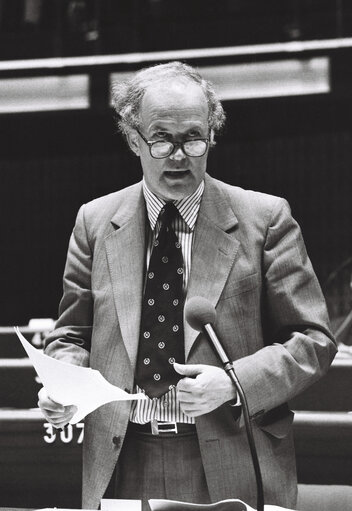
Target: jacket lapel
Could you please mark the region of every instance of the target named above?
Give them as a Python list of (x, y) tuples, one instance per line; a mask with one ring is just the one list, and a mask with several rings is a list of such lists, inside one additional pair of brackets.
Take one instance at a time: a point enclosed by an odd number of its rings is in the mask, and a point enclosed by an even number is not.
[[(191, 274), (187, 294), (187, 299), (196, 296), (206, 297), (215, 308), (234, 262), (240, 243), (234, 236), (233, 231), (238, 222), (228, 199), (215, 180), (206, 175), (203, 197), (195, 229), (195, 236), (192, 254), (192, 261)], [(184, 321), (185, 333), (185, 354), (187, 359), (193, 344), (198, 334)]]
[[(114, 299), (122, 336), (134, 371), (137, 357), (141, 311), (141, 302), (145, 270), (145, 206), (141, 183), (126, 190), (115, 214), (111, 221), (116, 230), (107, 237), (105, 241)], [(220, 296), (232, 267), (240, 244), (234, 236), (233, 232), (238, 222), (229, 201), (214, 179), (206, 175), (204, 192), (195, 230), (195, 235), (192, 253), (192, 265), (187, 297), (200, 296), (207, 298), (215, 307)], [(185, 350), (186, 360), (198, 334), (185, 320)]]
[(116, 230), (107, 237), (105, 241), (114, 299), (122, 336), (133, 370), (136, 363), (139, 335), (141, 311), (141, 299), (143, 291), (143, 286), (145, 267), (145, 204), (141, 185), (140, 184), (127, 190), (119, 206), (118, 210), (111, 221)]

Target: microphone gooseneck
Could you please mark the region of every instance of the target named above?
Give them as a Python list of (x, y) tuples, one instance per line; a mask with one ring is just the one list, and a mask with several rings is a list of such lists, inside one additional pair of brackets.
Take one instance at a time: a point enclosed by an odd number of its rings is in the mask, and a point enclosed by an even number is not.
[(242, 405), (247, 437), (250, 449), (252, 461), (255, 473), (257, 492), (257, 511), (264, 511), (264, 494), (263, 485), (259, 462), (256, 448), (251, 425), (248, 406), (245, 394), (234, 370), (233, 364), (230, 360), (213, 327), (216, 319), (216, 311), (214, 306), (205, 297), (193, 297), (186, 302), (185, 309), (185, 317), (187, 321), (192, 328), (205, 334), (223, 365), (223, 367), (231, 379), (235, 386)]

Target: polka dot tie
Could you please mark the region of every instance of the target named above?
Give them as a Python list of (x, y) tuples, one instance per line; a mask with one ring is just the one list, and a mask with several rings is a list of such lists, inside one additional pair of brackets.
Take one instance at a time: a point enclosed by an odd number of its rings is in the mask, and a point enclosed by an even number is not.
[(136, 373), (136, 381), (149, 397), (159, 397), (175, 386), (181, 377), (173, 368), (173, 362), (184, 363), (184, 345), (183, 312), (184, 303), (183, 292), (183, 260), (181, 246), (171, 226), (171, 222), (178, 212), (173, 203), (167, 203), (161, 211), (160, 215), (161, 223), (159, 234), (154, 243), (147, 273), (145, 289), (142, 306), (141, 324)]

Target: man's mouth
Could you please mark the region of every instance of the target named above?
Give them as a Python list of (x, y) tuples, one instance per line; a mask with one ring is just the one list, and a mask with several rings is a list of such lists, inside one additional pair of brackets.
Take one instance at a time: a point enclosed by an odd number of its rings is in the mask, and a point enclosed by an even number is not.
[(176, 178), (182, 178), (189, 174), (190, 171), (187, 169), (185, 170), (179, 170), (165, 171), (164, 173), (166, 177), (178, 179)]

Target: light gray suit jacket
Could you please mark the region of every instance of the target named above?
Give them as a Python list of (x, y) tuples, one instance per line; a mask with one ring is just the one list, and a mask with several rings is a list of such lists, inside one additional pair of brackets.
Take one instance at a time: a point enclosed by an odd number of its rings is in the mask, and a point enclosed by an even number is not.
[[(337, 350), (329, 330), (327, 313), (319, 285), (308, 258), (298, 225), (291, 216), (289, 206), (283, 199), (227, 185), (206, 175), (204, 192), (196, 226), (192, 258), (192, 265), (187, 297), (202, 296), (211, 300), (217, 311), (216, 329), (235, 363), (235, 370), (247, 396), (264, 483), (266, 502), (294, 508), (296, 499), (296, 478), (291, 426), (293, 416), (285, 403), (326, 373)], [(64, 292), (55, 331), (47, 339), (46, 353), (61, 360), (98, 369), (109, 382), (132, 392), (138, 344), (145, 262), (146, 212), (141, 182), (128, 188), (90, 202), (80, 209), (70, 242), (64, 278)], [(197, 418), (196, 423), (202, 458), (210, 494), (213, 501), (232, 497), (242, 499), (254, 507), (256, 502), (255, 480), (244, 428), (233, 415), (233, 408), (225, 404), (213, 412)], [(131, 402), (115, 402), (101, 407), (86, 418), (83, 460), (83, 508), (97, 508), (109, 482), (120, 452), (129, 419)], [(205, 338), (185, 324), (185, 352), (187, 363), (219, 364)], [(120, 445), (112, 442), (114, 436), (121, 439)]]

